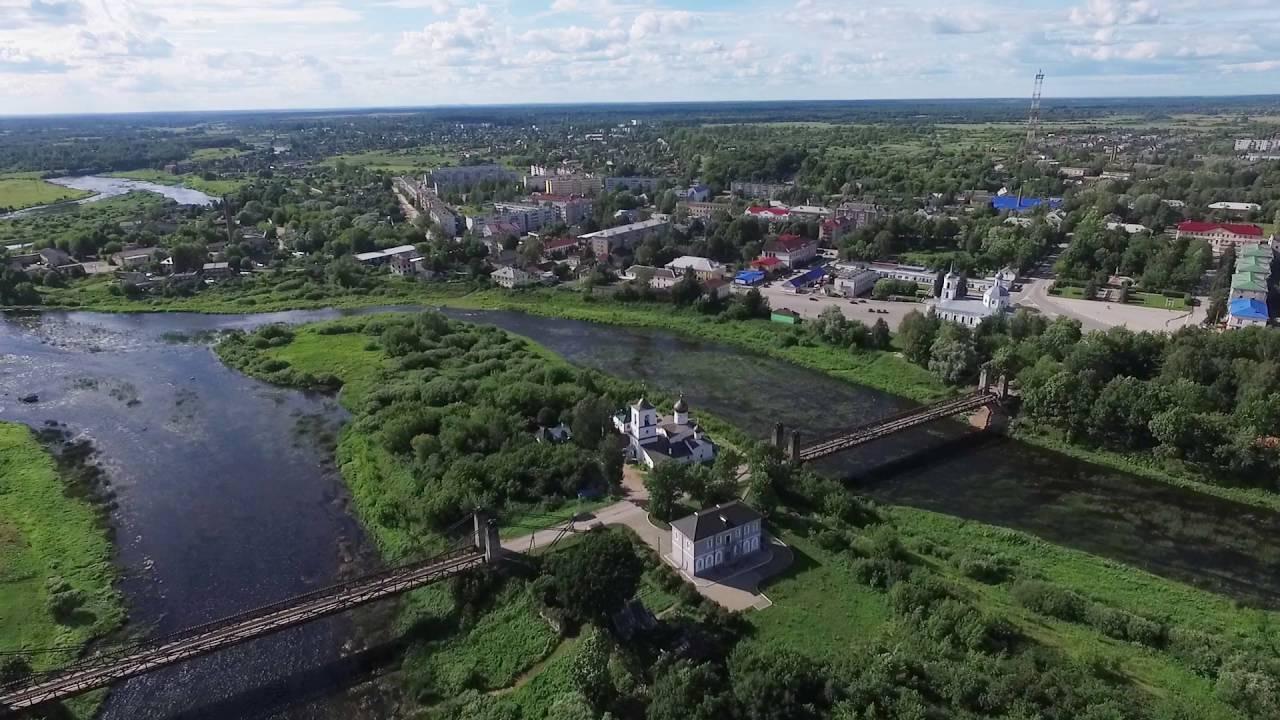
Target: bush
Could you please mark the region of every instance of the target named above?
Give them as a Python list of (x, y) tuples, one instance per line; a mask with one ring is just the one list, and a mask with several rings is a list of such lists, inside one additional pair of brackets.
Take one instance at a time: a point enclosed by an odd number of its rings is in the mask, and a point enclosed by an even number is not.
[(1088, 603), (1082, 596), (1070, 590), (1041, 581), (1023, 581), (1013, 585), (1012, 595), (1021, 605), (1035, 612), (1062, 620), (1078, 622), (1084, 618)]

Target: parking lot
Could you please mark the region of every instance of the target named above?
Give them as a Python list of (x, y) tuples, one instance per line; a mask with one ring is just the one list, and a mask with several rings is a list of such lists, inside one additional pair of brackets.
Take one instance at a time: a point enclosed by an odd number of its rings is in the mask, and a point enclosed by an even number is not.
[(896, 330), (904, 317), (913, 310), (925, 312), (927, 307), (921, 303), (878, 301), (860, 297), (855, 303), (848, 299), (836, 297), (827, 297), (819, 293), (795, 294), (782, 290), (780, 283), (773, 287), (763, 286), (758, 289), (768, 299), (771, 307), (777, 309), (789, 309), (808, 319), (816, 319), (825, 308), (835, 305), (848, 319), (856, 319), (870, 326), (878, 319), (884, 319), (892, 331)]

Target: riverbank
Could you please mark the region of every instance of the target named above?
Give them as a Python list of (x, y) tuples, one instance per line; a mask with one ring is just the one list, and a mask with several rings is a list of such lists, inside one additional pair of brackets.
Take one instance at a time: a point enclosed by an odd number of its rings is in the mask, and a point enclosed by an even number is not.
[(93, 193), (86, 191), (67, 188), (43, 180), (38, 173), (22, 173), (20, 174), (0, 174), (0, 215), (34, 207), (78, 200), (90, 197)]
[[(53, 291), (49, 299), (69, 308), (109, 312), (194, 312), (238, 314), (327, 307), (353, 309), (387, 305), (419, 305), (481, 310), (504, 310), (625, 327), (657, 329), (681, 334), (696, 339), (717, 342), (815, 370), (837, 379), (927, 404), (955, 393), (931, 373), (892, 352), (852, 351), (806, 340), (791, 344), (794, 328), (761, 320), (731, 321), (657, 303), (617, 303), (604, 296), (585, 296), (571, 291), (547, 289), (512, 291), (458, 284), (426, 284), (390, 277), (381, 287), (364, 294), (345, 293), (313, 299), (264, 287), (248, 294), (211, 289), (191, 298), (159, 298), (142, 302), (109, 295), (104, 282)], [(1209, 483), (1189, 469), (1172, 472), (1166, 464), (1157, 465), (1114, 453), (1077, 446), (1048, 434), (1022, 430), (1015, 435), (1019, 441), (1118, 471), (1138, 474), (1148, 479), (1269, 510), (1280, 510), (1280, 495), (1261, 489), (1233, 488)]]
[(1102, 449), (1088, 448), (1070, 443), (1058, 433), (1015, 423), (1009, 435), (1020, 442), (1056, 452), (1078, 460), (1211, 496), (1258, 508), (1280, 512), (1280, 495), (1260, 488), (1247, 488), (1216, 485), (1197, 478), (1202, 477), (1177, 460), (1162, 461), (1149, 455), (1129, 455)]
[[(112, 548), (101, 513), (76, 488), (67, 488), (68, 479), (27, 426), (0, 421), (0, 651), (46, 648), (82, 647), (120, 628), (125, 618), (122, 600), (114, 585), (117, 574), (112, 562)], [(65, 654), (39, 655), (31, 664), (33, 670), (48, 669), (75, 657)], [(91, 717), (96, 703), (91, 699), (70, 705), (77, 717)]]

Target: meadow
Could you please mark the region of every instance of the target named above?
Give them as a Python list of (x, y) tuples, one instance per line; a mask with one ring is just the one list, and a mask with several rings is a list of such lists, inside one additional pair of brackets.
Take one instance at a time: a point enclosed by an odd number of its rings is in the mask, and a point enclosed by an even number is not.
[(401, 150), (379, 150), (334, 156), (325, 160), (323, 164), (333, 166), (340, 162), (347, 165), (363, 167), (372, 170), (402, 174), (427, 171), (434, 167), (458, 164), (458, 155), (435, 146), (423, 146), (416, 148)]
[(189, 173), (177, 175), (157, 170), (134, 170), (109, 173), (108, 176), (173, 186), (183, 186), (217, 197), (237, 192), (245, 183), (243, 179), (218, 179), (208, 180), (196, 173)]
[[(54, 460), (25, 425), (0, 422), (0, 652), (40, 648), (81, 647), (120, 628), (124, 620), (123, 602), (114, 587), (116, 573), (112, 563), (112, 549), (98, 511), (86, 500), (73, 496)], [(42, 670), (72, 659), (66, 654), (38, 655), (31, 669)], [(100, 694), (69, 705), (76, 717), (91, 717)]]
[(14, 211), (36, 206), (81, 199), (93, 194), (89, 192), (67, 188), (47, 182), (34, 173), (0, 175), (0, 212)]

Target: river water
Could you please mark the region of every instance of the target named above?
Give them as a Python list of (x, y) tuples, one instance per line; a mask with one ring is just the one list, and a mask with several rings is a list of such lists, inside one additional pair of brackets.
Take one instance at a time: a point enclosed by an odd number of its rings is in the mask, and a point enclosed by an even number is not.
[[(38, 425), (53, 419), (94, 440), (119, 500), (113, 520), (131, 620), (147, 632), (168, 632), (325, 585), (377, 563), (353, 517), (328, 444), (315, 438), (334, 434), (347, 417), (332, 399), (269, 386), (225, 369), (201, 340), (204, 333), (276, 322), (303, 323), (370, 311), (305, 311), (243, 316), (176, 314), (126, 315), (51, 312), (32, 316), (0, 316), (0, 418)], [(1013, 528), (1261, 606), (1280, 607), (1280, 516), (1104, 469), (1004, 439), (976, 439), (957, 424), (940, 423), (889, 438), (817, 465), (883, 502), (913, 506)], [(777, 421), (797, 428), (810, 440), (902, 410), (911, 403), (784, 363), (657, 331), (621, 328), (513, 313), (449, 311), (452, 317), (493, 324), (531, 338), (576, 363), (685, 395), (695, 412), (706, 410), (763, 439)], [(125, 683), (111, 694), (105, 718), (382, 717), (360, 693), (336, 693), (351, 671), (340, 662), (355, 644), (350, 619), (339, 616)], [(36, 393), (37, 404), (22, 404), (17, 398)]]
[(0, 220), (13, 219), (54, 210), (73, 205), (93, 203), (137, 191), (144, 191), (162, 195), (182, 205), (192, 205), (207, 206), (215, 203), (215, 198), (199, 191), (182, 186), (172, 186), (143, 181), (121, 178), (98, 176), (79, 176), (51, 179), (47, 182), (65, 187), (94, 193), (94, 195), (78, 200), (33, 207), (5, 214), (0, 214)]

